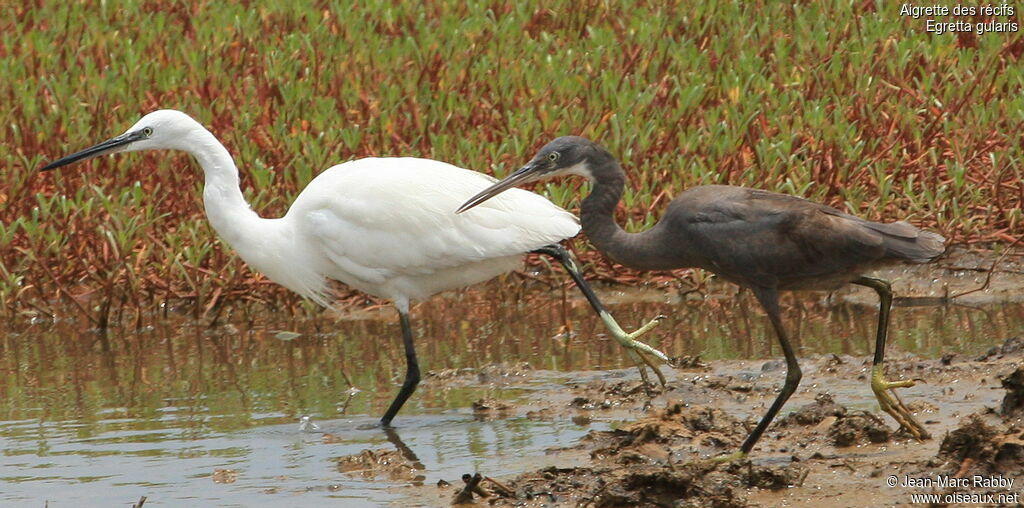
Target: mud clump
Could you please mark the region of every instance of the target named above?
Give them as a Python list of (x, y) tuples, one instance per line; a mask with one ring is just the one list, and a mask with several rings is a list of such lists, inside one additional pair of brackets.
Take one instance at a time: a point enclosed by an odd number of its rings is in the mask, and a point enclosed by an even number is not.
[(780, 420), (778, 426), (787, 426), (795, 424), (804, 426), (813, 425), (817, 425), (829, 417), (841, 418), (847, 416), (847, 408), (836, 403), (830, 394), (824, 393), (820, 393), (815, 398), (814, 402), (801, 407)]
[(940, 446), (938, 457), (954, 460), (959, 464), (966, 459), (977, 460), (991, 455), (991, 450), (987, 449), (996, 434), (996, 430), (991, 426), (986, 424), (980, 415), (975, 414), (969, 416), (959, 427), (945, 436)]
[(667, 409), (661, 419), (670, 420), (675, 419), (691, 431), (698, 432), (710, 432), (733, 433), (738, 430), (745, 432), (740, 421), (718, 408), (699, 406), (688, 406), (676, 403)]
[(819, 426), (807, 431), (808, 435), (820, 432), (827, 427), (827, 439), (833, 446), (842, 447), (868, 443), (886, 443), (892, 438), (892, 432), (878, 416), (867, 412), (851, 414), (845, 406), (836, 403), (830, 394), (820, 393), (815, 398), (814, 402), (805, 405), (781, 419), (776, 425), (780, 428), (803, 426), (802, 427)]
[(1024, 368), (1018, 368), (1010, 374), (1002, 378), (1001, 382), (1003, 387), (1007, 392), (1002, 401), (1001, 408), (1001, 413), (1004, 417), (1013, 418), (1020, 418), (1024, 413)]
[(946, 462), (957, 475), (965, 475), (971, 473), (1005, 474), (1018, 475), (1024, 474), (1024, 430), (1021, 426), (1020, 419), (1024, 413), (1024, 368), (1017, 367), (1014, 371), (1002, 378), (1002, 384), (1006, 392), (998, 412), (992, 409), (970, 415), (962, 420), (959, 426), (944, 437), (937, 456)]
[(596, 381), (582, 386), (582, 394), (574, 398), (570, 403), (572, 407), (585, 410), (604, 410), (621, 406), (635, 404), (637, 400), (641, 400), (661, 392), (657, 388), (649, 387), (639, 381), (624, 381), (614, 382)]
[(696, 444), (708, 453), (716, 454), (731, 448), (736, 448), (748, 432), (741, 422), (720, 409), (701, 406), (686, 406), (682, 404), (674, 404), (668, 408), (651, 417), (644, 418), (613, 431), (591, 432), (584, 440), (595, 445), (590, 455), (594, 459), (617, 456), (620, 463), (667, 463), (673, 450), (689, 448)]
[(881, 419), (870, 413), (862, 413), (843, 417), (838, 419), (829, 427), (828, 438), (833, 445), (839, 447), (846, 447), (867, 442), (874, 443), (886, 443), (892, 438), (892, 432)]
[(755, 466), (748, 462), (714, 464), (707, 461), (698, 461), (679, 465), (638, 465), (626, 468), (590, 467), (568, 468), (549, 468), (519, 476), (508, 484), (514, 492), (514, 499), (493, 500), (491, 505), (500, 506), (537, 502), (541, 505), (572, 506), (586, 505), (605, 508), (646, 506), (659, 507), (701, 507), (710, 506), (726, 508), (749, 506), (746, 496), (751, 487), (776, 490), (801, 485), (809, 470), (798, 463), (784, 466)]
[(976, 361), (986, 361), (992, 358), (1002, 358), (1009, 355), (1020, 354), (1024, 349), (1024, 338), (1015, 336), (1006, 339), (1002, 345), (998, 347), (993, 347), (983, 354), (976, 358)]
[(738, 473), (747, 486), (771, 490), (777, 490), (802, 485), (810, 470), (806, 467), (798, 464), (791, 464), (784, 466), (754, 466), (749, 464), (736, 464), (740, 470)]
[(1005, 473), (1016, 475), (1024, 474), (1024, 431), (1016, 425), (1008, 425), (1004, 422), (994, 421), (986, 421), (985, 415), (973, 414), (966, 418), (959, 427), (948, 434), (941, 443), (938, 457), (953, 466), (958, 474), (975, 473)]
[(587, 410), (593, 410), (608, 409), (613, 407), (613, 402), (607, 399), (597, 401), (599, 400), (594, 400), (588, 397), (576, 397), (570, 402), (570, 406), (578, 409)]
[(341, 457), (337, 459), (337, 468), (339, 472), (350, 475), (356, 475), (366, 478), (384, 477), (392, 481), (402, 481), (420, 485), (426, 479), (422, 472), (423, 466), (408, 460), (396, 450), (364, 450), (358, 454)]
[(516, 407), (510, 403), (490, 398), (484, 398), (473, 402), (471, 406), (475, 418), (480, 421), (507, 418), (511, 416), (515, 412)]
[(655, 414), (613, 431), (591, 432), (583, 442), (592, 449), (588, 467), (566, 468), (549, 468), (519, 476), (508, 483), (519, 501), (541, 499), (540, 505), (617, 507), (652, 506), (678, 507), (701, 506), (737, 507), (748, 505), (747, 496), (751, 488), (777, 490), (801, 484), (808, 468), (801, 464), (761, 466), (745, 461), (719, 464), (708, 460), (680, 460), (678, 451), (704, 448), (707, 455), (717, 455), (737, 448), (748, 431), (742, 422), (718, 408), (676, 403)]
[(750, 392), (754, 390), (754, 386), (751, 380), (754, 377), (748, 373), (742, 373), (738, 376), (709, 376), (704, 379), (703, 383), (706, 388), (713, 390), (717, 390), (746, 393)]
[(630, 472), (616, 482), (606, 488), (607, 495), (601, 501), (600, 506), (702, 506), (739, 507), (748, 505), (742, 491), (743, 479), (725, 472), (718, 472), (712, 467), (702, 464), (690, 464), (679, 468), (646, 468)]

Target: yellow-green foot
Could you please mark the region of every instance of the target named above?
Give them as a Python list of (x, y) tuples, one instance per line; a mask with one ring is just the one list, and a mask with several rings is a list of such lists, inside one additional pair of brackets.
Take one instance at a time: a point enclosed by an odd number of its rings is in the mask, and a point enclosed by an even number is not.
[(661, 385), (666, 386), (666, 380), (656, 364), (648, 355), (652, 356), (664, 363), (670, 363), (668, 356), (656, 349), (636, 339), (656, 326), (661, 321), (667, 316), (659, 315), (633, 332), (627, 334), (608, 312), (601, 312), (600, 316), (606, 327), (611, 333), (613, 338), (623, 346), (640, 371), (641, 377), (645, 385), (650, 385), (645, 367), (649, 367), (657, 376)]
[(871, 386), (882, 410), (894, 418), (900, 426), (908, 431), (918, 440), (930, 439), (930, 435), (921, 424), (917, 421), (895, 393), (894, 389), (915, 386), (914, 380), (887, 381), (884, 377), (883, 364), (876, 364), (872, 370)]

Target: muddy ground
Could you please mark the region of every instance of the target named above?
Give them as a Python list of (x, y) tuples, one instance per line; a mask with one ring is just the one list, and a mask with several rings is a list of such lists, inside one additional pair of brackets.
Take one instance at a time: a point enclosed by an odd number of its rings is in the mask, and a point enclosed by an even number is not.
[[(339, 460), (339, 471), (411, 485), (397, 488), (403, 506), (440, 506), (470, 502), (483, 506), (624, 506), (858, 506), (990, 504), (1016, 506), (1024, 497), (1024, 369), (1024, 336), (1011, 336), (985, 354), (969, 357), (951, 354), (928, 360), (901, 351), (891, 340), (886, 352), (887, 379), (916, 379), (916, 385), (896, 392), (932, 436), (918, 442), (879, 408), (869, 385), (871, 358), (830, 355), (799, 358), (804, 375), (800, 386), (747, 459), (723, 463), (706, 460), (734, 452), (773, 401), (786, 376), (783, 360), (702, 362), (692, 358), (678, 359), (676, 367), (663, 367), (668, 385), (645, 391), (636, 370), (581, 373), (514, 406), (504, 401), (482, 400), (473, 405), (477, 418), (567, 419), (580, 423), (597, 420), (624, 422), (610, 431), (592, 431), (572, 447), (547, 450), (543, 456), (523, 458), (532, 466), (527, 472), (511, 476), (499, 471), (467, 471), (463, 478), (435, 478), (400, 447), (365, 451)], [(967, 251), (953, 254), (944, 264), (897, 268), (885, 275), (902, 283), (900, 295), (944, 301), (955, 295), (958, 302), (978, 304), (1018, 299), (1024, 280), (1024, 262), (1000, 258), (1001, 269), (988, 281), (992, 260)], [(512, 387), (550, 375), (521, 364), (429, 373), (423, 382), (443, 386), (494, 384)], [(838, 294), (847, 300), (865, 296), (863, 292)], [(930, 499), (912, 497), (921, 494), (939, 495)], [(471, 497), (466, 481), (476, 486)]]
[[(405, 457), (408, 450), (378, 449), (339, 459), (340, 472), (422, 485), (397, 488), (405, 505), (442, 506), (458, 501), (494, 506), (878, 506), (912, 503), (912, 494), (940, 494), (938, 506), (946, 501), (979, 500), (1015, 505), (1024, 486), (1024, 371), (1024, 337), (1010, 337), (1004, 345), (976, 358), (952, 356), (926, 361), (892, 350), (888, 356), (888, 378), (919, 380), (916, 386), (900, 390), (901, 397), (933, 437), (921, 443), (897, 428), (895, 421), (879, 410), (869, 387), (870, 358), (830, 356), (802, 358), (804, 377), (800, 387), (748, 459), (723, 464), (704, 460), (734, 451), (776, 395), (786, 371), (781, 360), (698, 363), (666, 370), (668, 386), (646, 394), (635, 371), (595, 373), (541, 393), (518, 405), (481, 399), (473, 408), (479, 418), (612, 419), (627, 422), (611, 431), (593, 431), (573, 446), (548, 450), (544, 456), (528, 458), (537, 468), (520, 475), (504, 476), (500, 472), (468, 471), (465, 480), (480, 472), (477, 494), (468, 495), (462, 478), (435, 478)], [(455, 385), (488, 382), (514, 386), (535, 376), (525, 365), (501, 366), (430, 373), (425, 382)], [(987, 485), (1012, 479), (1013, 485)]]

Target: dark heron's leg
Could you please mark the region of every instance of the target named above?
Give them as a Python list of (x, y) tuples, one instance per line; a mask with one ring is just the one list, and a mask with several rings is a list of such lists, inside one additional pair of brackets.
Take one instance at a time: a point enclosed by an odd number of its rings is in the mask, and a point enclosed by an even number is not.
[(388, 426), (406, 401), (415, 390), (420, 380), (420, 372), (413, 342), (413, 334), (408, 314), (408, 302), (396, 302), (396, 307), (398, 308), (403, 335), (403, 342), (406, 356), (407, 370), (404, 382), (395, 398), (381, 419), (382, 426)]
[(905, 380), (890, 382), (885, 379), (883, 362), (892, 301), (892, 293), (890, 284), (886, 281), (880, 279), (865, 277), (861, 277), (852, 283), (873, 289), (878, 295), (880, 299), (878, 326), (876, 336), (876, 344), (872, 368), (871, 385), (882, 410), (888, 413), (904, 428), (920, 440), (929, 439), (930, 435), (924, 428), (912, 415), (893, 390), (898, 388), (915, 386), (914, 380)]
[(765, 310), (776, 333), (787, 363), (787, 372), (784, 384), (780, 392), (766, 413), (743, 443), (739, 452), (722, 458), (726, 460), (741, 459), (751, 452), (754, 446), (786, 402), (798, 387), (802, 374), (794, 352), (787, 335), (782, 325), (778, 303), (778, 293), (776, 289), (754, 287), (753, 292)]
[(670, 359), (663, 353), (635, 339), (648, 331), (666, 317), (660, 315), (631, 333), (625, 332), (607, 310), (589, 285), (584, 279), (571, 255), (561, 245), (553, 244), (531, 252), (547, 255), (559, 261), (575, 282), (577, 286), (600, 317), (614, 338), (625, 347), (639, 369), (644, 383), (650, 385), (644, 365), (647, 364), (655, 373), (663, 387), (666, 383), (665, 378), (656, 365), (646, 354), (652, 355), (662, 362), (670, 363)]

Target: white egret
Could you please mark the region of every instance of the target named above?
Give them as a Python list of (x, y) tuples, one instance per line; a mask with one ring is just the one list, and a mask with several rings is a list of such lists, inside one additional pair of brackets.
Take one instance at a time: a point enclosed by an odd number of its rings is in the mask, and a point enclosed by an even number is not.
[(491, 177), (442, 162), (416, 158), (365, 158), (330, 167), (314, 178), (298, 196), (284, 217), (266, 220), (250, 209), (240, 189), (238, 170), (229, 152), (208, 130), (185, 113), (163, 109), (146, 115), (123, 134), (40, 168), (44, 171), (105, 154), (156, 149), (182, 150), (194, 156), (205, 173), (204, 202), (207, 217), (223, 241), (232, 246), (246, 263), (277, 283), (324, 306), (332, 305), (332, 279), (377, 297), (389, 298), (398, 309), (407, 363), (406, 375), (401, 389), (380, 421), (387, 427), (421, 380), (409, 318), (409, 300), (425, 299), (438, 292), (477, 283), (514, 269), (524, 253), (533, 251), (555, 256), (572, 276), (615, 339), (625, 346), (646, 380), (644, 364), (652, 368), (664, 384), (664, 378), (646, 354), (667, 362), (666, 355), (635, 339), (656, 324), (657, 319), (628, 334), (611, 317), (578, 272), (569, 254), (556, 243), (579, 233), (577, 218), (539, 195), (521, 190), (510, 192), (467, 214), (454, 214), (459, 204), (496, 181)]

